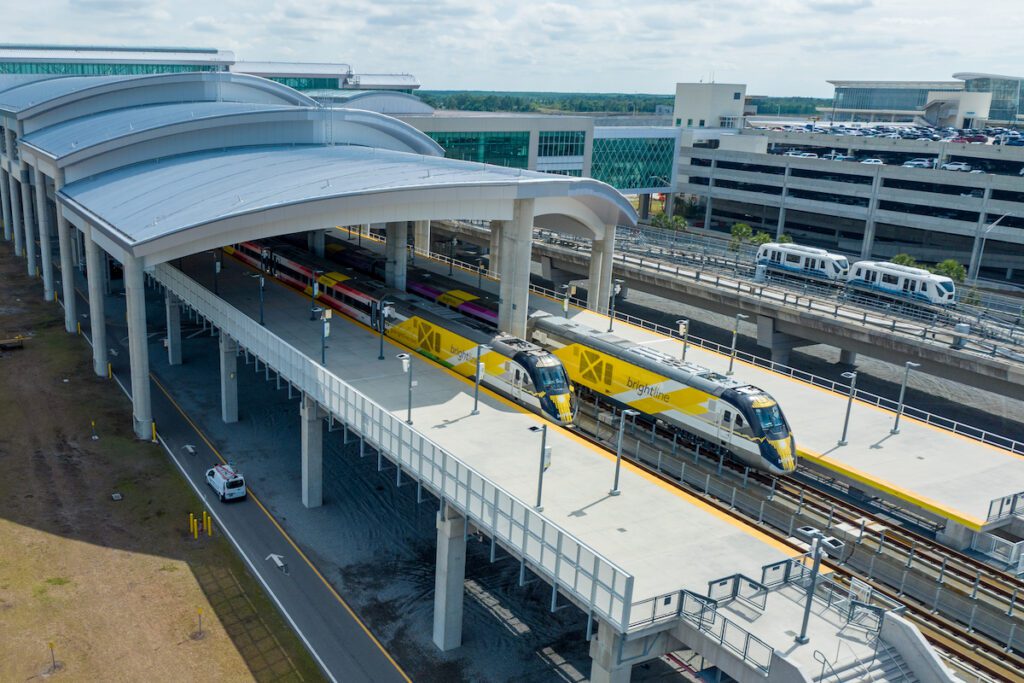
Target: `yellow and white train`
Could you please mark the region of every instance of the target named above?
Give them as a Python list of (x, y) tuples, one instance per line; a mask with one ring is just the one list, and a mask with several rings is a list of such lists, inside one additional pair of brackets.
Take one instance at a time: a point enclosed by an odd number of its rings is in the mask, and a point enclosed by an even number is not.
[(717, 449), (721, 449), (753, 468), (779, 474), (790, 474), (796, 467), (795, 443), (790, 427), (776, 401), (761, 389), (695, 364), (681, 361), (666, 354), (569, 320), (544, 313), (532, 315), (529, 323), (533, 341), (550, 350), (561, 360), (572, 382), (605, 397), (618, 405), (631, 408), (690, 434)]

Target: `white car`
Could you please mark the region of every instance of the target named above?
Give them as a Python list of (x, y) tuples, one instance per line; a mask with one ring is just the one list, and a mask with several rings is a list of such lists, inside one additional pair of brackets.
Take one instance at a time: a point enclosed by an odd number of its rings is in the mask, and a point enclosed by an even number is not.
[(809, 152), (804, 152), (799, 155), (800, 158), (813, 158), (817, 159), (818, 157), (819, 156), (815, 153)]
[(944, 170), (969, 172), (973, 169), (968, 163), (957, 161), (949, 162), (942, 164), (941, 168)]
[(244, 477), (230, 465), (215, 464), (206, 473), (206, 481), (218, 495), (221, 502), (237, 499), (244, 499), (247, 494)]
[(925, 158), (914, 158), (903, 163), (903, 167), (910, 168), (933, 168), (933, 161)]
[(884, 161), (880, 159), (874, 158), (870, 158), (869, 159), (865, 159), (859, 162), (863, 164), (874, 165), (884, 165)]

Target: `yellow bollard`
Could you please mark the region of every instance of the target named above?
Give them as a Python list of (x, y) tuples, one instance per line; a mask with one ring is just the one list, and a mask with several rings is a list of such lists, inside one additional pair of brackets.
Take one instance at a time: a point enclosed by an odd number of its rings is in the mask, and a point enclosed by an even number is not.
[(190, 534), (192, 533), (194, 528), (195, 522), (195, 518), (194, 513), (189, 512), (189, 524), (188, 529)]
[(207, 518), (207, 527), (206, 525), (207, 535), (211, 538), (213, 534), (212, 517), (208, 515)]
[(152, 443), (158, 443), (157, 432), (155, 422), (151, 422), (152, 434)]
[(81, 325), (80, 322), (76, 322), (76, 325), (77, 333), (80, 337), (82, 333), (81, 329)]
[(107, 373), (108, 379), (112, 379), (112, 364), (108, 361), (107, 368)]
[(193, 536), (194, 540), (198, 540), (198, 530), (199, 522), (198, 518), (196, 518), (193, 527)]

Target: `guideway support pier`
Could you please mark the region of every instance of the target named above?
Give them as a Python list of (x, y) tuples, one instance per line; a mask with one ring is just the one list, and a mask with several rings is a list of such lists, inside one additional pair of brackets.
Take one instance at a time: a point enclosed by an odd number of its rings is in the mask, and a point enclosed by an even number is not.
[(301, 473), (302, 503), (307, 508), (320, 507), (323, 503), (323, 420), (327, 416), (314, 399), (304, 393), (300, 405), (301, 457)]
[(238, 399), (237, 358), (238, 344), (222, 331), (219, 335), (220, 379), (222, 418), (224, 423), (230, 424), (238, 421)]
[(404, 221), (388, 222), (386, 226), (386, 248), (385, 281), (388, 287), (402, 291), (406, 290), (407, 260), (406, 254), (408, 235), (408, 222)]
[(443, 500), (437, 515), (437, 540), (435, 582), (435, 598), (433, 620), (433, 641), (440, 650), (447, 651), (460, 647), (462, 642), (463, 606), (466, 557), (466, 519)]

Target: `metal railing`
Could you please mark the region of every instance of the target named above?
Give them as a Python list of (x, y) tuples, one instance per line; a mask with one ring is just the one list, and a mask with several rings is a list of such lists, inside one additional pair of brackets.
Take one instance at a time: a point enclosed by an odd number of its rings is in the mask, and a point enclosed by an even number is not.
[(434, 494), (464, 514), (477, 528), (519, 553), (533, 568), (588, 609), (624, 632), (630, 623), (634, 577), (566, 530), (552, 522), (410, 426), (263, 326), (168, 264), (156, 266), (152, 277), (192, 309), (256, 356), (284, 380), (314, 400), (331, 415), (340, 420)]
[[(684, 620), (715, 642), (725, 646), (741, 657), (743, 662), (766, 674), (770, 671), (774, 648), (742, 627), (718, 612), (716, 601), (686, 590), (676, 592), (635, 603), (631, 612), (635, 619), (630, 623), (630, 629), (640, 629), (668, 620)], [(634, 617), (649, 610), (648, 614), (638, 619)]]
[(708, 596), (719, 603), (735, 599), (761, 611), (765, 609), (769, 589), (764, 584), (739, 573), (726, 577), (708, 582)]
[(990, 503), (986, 520), (991, 521), (1007, 517), (1018, 515), (1024, 515), (1024, 491), (994, 499)]
[(980, 532), (972, 535), (971, 544), (972, 549), (1005, 564), (1010, 572), (1018, 575), (1024, 572), (1024, 541), (1011, 541), (987, 532)]

